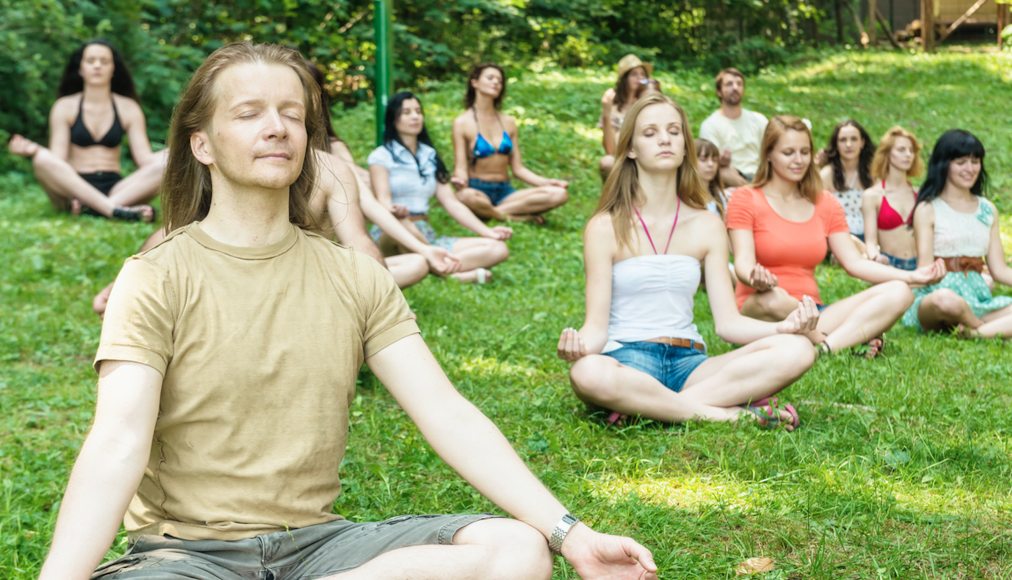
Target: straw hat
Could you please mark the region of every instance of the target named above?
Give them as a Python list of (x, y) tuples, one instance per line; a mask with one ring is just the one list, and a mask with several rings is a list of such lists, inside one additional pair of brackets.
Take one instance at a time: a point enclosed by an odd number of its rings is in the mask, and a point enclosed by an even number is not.
[(648, 76), (652, 75), (653, 69), (652, 64), (642, 62), (635, 54), (627, 54), (619, 62), (617, 67), (618, 73), (618, 78), (622, 78), (626, 73), (638, 67), (643, 67), (646, 71)]

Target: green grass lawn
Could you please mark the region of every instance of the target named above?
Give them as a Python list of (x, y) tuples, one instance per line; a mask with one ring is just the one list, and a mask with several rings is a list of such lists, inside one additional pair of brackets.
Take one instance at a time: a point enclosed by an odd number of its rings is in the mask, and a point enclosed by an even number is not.
[[(494, 284), (478, 288), (432, 278), (406, 291), (427, 340), (458, 388), (499, 425), (518, 451), (573, 512), (601, 530), (631, 535), (653, 549), (664, 578), (733, 576), (737, 564), (755, 555), (772, 558), (776, 567), (767, 578), (1012, 578), (1012, 376), (1009, 345), (1000, 341), (968, 342), (945, 336), (923, 336), (899, 327), (889, 332), (886, 356), (871, 362), (842, 354), (823, 361), (783, 395), (798, 407), (804, 426), (794, 433), (761, 431), (751, 425), (693, 423), (671, 427), (647, 422), (616, 430), (591, 419), (569, 390), (565, 364), (553, 355), (560, 329), (581, 324), (583, 312), (582, 228), (598, 197), (599, 131), (595, 129), (600, 94), (611, 81), (611, 71), (533, 70), (511, 78), (505, 109), (519, 117), (524, 158), (534, 171), (571, 180), (572, 202), (550, 216), (547, 227), (517, 225), (509, 261), (497, 268)], [(0, 275), (0, 480), (0, 578), (34, 578), (45, 554), (67, 476), (93, 415), (95, 375), (90, 366), (101, 327), (90, 309), (90, 297), (114, 277), (125, 257), (150, 233), (150, 227), (57, 215), (32, 178), (12, 173), (0, 179), (3, 269)], [(944, 129), (963, 126), (984, 140), (994, 199), (1002, 212), (1006, 253), (1012, 248), (1012, 128), (1008, 105), (1012, 91), (1012, 55), (952, 50), (933, 55), (890, 53), (835, 53), (811, 56), (747, 80), (746, 105), (768, 114), (788, 112), (811, 118), (820, 147), (837, 121), (853, 115), (875, 136), (900, 123), (931, 144)], [(364, 373), (353, 410), (351, 442), (343, 470), (344, 491), (334, 509), (352, 519), (374, 519), (401, 513), (479, 511), (496, 509), (441, 463), (382, 387)], [(660, 71), (663, 88), (686, 108), (694, 129), (716, 104), (709, 75), (693, 71)], [(450, 125), (462, 98), (463, 82), (421, 88), (430, 128), (445, 159), (451, 159)], [(337, 127), (362, 161), (372, 147), (371, 107), (339, 113)], [(818, 273), (826, 300), (843, 297), (864, 285), (827, 266)], [(714, 336), (705, 295), (700, 295), (695, 315), (714, 353), (731, 349)], [(447, 232), (458, 231), (437, 211), (436, 226)], [(574, 578), (571, 569), (559, 564), (557, 578)], [(121, 537), (112, 554), (126, 547)]]

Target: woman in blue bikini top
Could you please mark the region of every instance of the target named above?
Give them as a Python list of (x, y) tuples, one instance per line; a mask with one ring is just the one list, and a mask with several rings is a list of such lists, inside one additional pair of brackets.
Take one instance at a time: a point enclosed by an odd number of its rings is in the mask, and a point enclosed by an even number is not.
[[(485, 219), (543, 221), (541, 214), (563, 204), (568, 198), (566, 181), (544, 177), (526, 168), (522, 161), (517, 135), (517, 124), (513, 117), (502, 114), (500, 110), (506, 87), (506, 78), (502, 68), (494, 64), (480, 64), (473, 69), (468, 81), (465, 99), (466, 110), (455, 119), (453, 130), (455, 164), (452, 182), (459, 189), (457, 196), (477, 215)], [(514, 176), (533, 187), (519, 190), (514, 189), (510, 180), (510, 171)]]

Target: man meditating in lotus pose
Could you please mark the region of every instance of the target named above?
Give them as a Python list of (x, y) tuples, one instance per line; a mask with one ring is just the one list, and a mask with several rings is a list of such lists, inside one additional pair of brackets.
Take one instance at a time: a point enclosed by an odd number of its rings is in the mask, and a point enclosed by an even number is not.
[[(296, 51), (268, 45), (235, 44), (219, 49), (198, 69), (177, 106), (172, 123), (165, 200), (168, 237), (156, 247), (127, 261), (111, 294), (95, 364), (99, 377), (96, 417), (70, 477), (42, 578), (87, 578), (109, 548), (122, 517), (132, 546), (126, 555), (97, 569), (92, 577), (147, 578), (549, 578), (552, 570), (551, 549), (560, 552), (584, 578), (656, 578), (650, 552), (629, 538), (601, 534), (576, 521), (524, 465), (494, 425), (453, 388), (428, 349), (392, 277), (376, 262), (308, 232), (308, 199), (317, 170), (309, 148), (321, 149), (325, 139), (314, 82)], [(346, 446), (348, 413), (358, 369), (365, 360), (441, 456), (468, 481), (517, 520), (481, 515), (411, 516), (378, 523), (350, 523), (329, 511), (340, 490), (338, 471)]]

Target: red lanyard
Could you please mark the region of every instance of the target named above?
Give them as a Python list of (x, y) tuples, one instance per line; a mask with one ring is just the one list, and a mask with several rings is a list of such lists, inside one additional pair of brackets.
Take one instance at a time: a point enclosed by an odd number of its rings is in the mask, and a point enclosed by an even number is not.
[[(681, 204), (680, 198), (678, 198), (675, 216), (663, 253), (667, 254), (679, 217)], [(640, 213), (634, 206), (633, 209), (644, 230), (655, 255), (659, 254), (657, 250), (649, 230)]]

